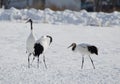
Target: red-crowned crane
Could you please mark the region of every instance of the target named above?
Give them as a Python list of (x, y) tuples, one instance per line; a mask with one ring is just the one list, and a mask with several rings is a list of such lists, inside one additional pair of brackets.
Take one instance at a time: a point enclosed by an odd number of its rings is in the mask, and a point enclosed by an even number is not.
[[(48, 35), (45, 35), (43, 36), (35, 42), (34, 47), (34, 56), (32, 62), (34, 61), (35, 57), (37, 57), (38, 59), (37, 60), (38, 64), (37, 62), (37, 67), (39, 68), (39, 57), (42, 53), (43, 55), (43, 61), (46, 68), (47, 70), (47, 66), (45, 60), (45, 53), (48, 48), (52, 42), (52, 37)], [(31, 64), (32, 64), (32, 63), (31, 62)]]
[(27, 39), (26, 44), (26, 51), (28, 54), (28, 66), (30, 69), (30, 56), (33, 54), (34, 50), (35, 38), (33, 32), (33, 28), (32, 24), (33, 22), (30, 18), (26, 23), (30, 22), (31, 26), (31, 31)]
[(77, 45), (76, 43), (72, 43), (68, 48), (72, 47), (72, 51), (78, 52), (81, 53), (82, 57), (82, 61), (81, 70), (83, 68), (84, 58), (85, 55), (88, 55), (92, 63), (94, 70), (95, 68), (92, 58), (90, 56), (91, 54), (95, 54), (98, 55), (98, 51), (97, 47), (93, 45), (87, 44), (84, 43), (80, 44)]

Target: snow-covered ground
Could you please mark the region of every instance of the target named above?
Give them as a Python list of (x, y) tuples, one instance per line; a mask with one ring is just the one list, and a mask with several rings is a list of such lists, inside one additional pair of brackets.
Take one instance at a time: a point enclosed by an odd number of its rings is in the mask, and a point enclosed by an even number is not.
[[(0, 20), (4, 20), (5, 21), (0, 21), (0, 84), (120, 84), (120, 26), (120, 22), (119, 17), (120, 19), (120, 13), (118, 12), (113, 13), (109, 14), (102, 13), (96, 14), (98, 13), (89, 13), (85, 11), (79, 12), (64, 11), (65, 12), (55, 12), (48, 10), (46, 15), (50, 17), (50, 19), (46, 18), (47, 23), (42, 23), (44, 17), (42, 16), (42, 12), (44, 11), (28, 10), (17, 10), (19, 14), (13, 15), (16, 13), (15, 9), (10, 14), (10, 11), (14, 9), (7, 10), (0, 9)], [(30, 70), (27, 66), (26, 42), (26, 40), (30, 32), (30, 25), (29, 23), (25, 23), (27, 18), (32, 18), (34, 23), (33, 25), (34, 29), (34, 33), (37, 39), (43, 35), (51, 35), (53, 38), (53, 42), (48, 50), (46, 54), (46, 62), (48, 66), (48, 69), (45, 69), (44, 64), (42, 60), (42, 54), (40, 57), (40, 66), (38, 70), (37, 65), (37, 60), (35, 60)], [(81, 67), (81, 55), (78, 53), (73, 53), (70, 49), (66, 48), (73, 42), (80, 43), (87, 43), (92, 44), (97, 46), (99, 50), (99, 54), (98, 56), (94, 55), (91, 56), (94, 61), (94, 63), (97, 69), (93, 69), (90, 60), (86, 55), (85, 60), (84, 68), (82, 70)], [(87, 23), (83, 22), (82, 24), (81, 18), (83, 20), (88, 20), (88, 16), (96, 18), (98, 18), (98, 17), (95, 16), (99, 16), (99, 20), (101, 19), (102, 25), (102, 27), (93, 25), (95, 26), (86, 25), (89, 21)], [(105, 27), (103, 24), (107, 22), (102, 22), (102, 21), (106, 21), (106, 17), (110, 27)], [(115, 21), (113, 25), (111, 20), (110, 22), (111, 17), (113, 17), (113, 21), (117, 20)], [(73, 16), (73, 13), (78, 15), (76, 19), (74, 18), (77, 16)], [(23, 13), (20, 11), (24, 11), (25, 14), (21, 15)], [(83, 13), (87, 15), (82, 15)], [(62, 17), (57, 17), (60, 15)], [(65, 13), (66, 17), (64, 15)], [(60, 19), (62, 20), (57, 20)]]

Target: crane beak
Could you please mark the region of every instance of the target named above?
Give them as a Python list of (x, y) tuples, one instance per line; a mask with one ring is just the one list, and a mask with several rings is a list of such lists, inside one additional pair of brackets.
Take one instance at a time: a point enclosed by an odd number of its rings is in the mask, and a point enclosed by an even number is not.
[(68, 48), (72, 47), (72, 46), (71, 44)]
[(32, 22), (32, 20), (30, 19), (25, 23)]
[(26, 23), (28, 23), (30, 21), (28, 20)]

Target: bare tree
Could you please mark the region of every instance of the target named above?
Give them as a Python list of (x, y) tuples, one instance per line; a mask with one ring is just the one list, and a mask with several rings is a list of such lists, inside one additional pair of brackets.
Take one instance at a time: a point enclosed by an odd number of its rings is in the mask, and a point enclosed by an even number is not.
[(102, 11), (102, 0), (99, 0), (99, 11)]
[(4, 6), (3, 5), (3, 0), (0, 0), (0, 7)]
[(29, 7), (29, 0), (26, 0), (27, 7)]
[(94, 0), (94, 9), (95, 13), (97, 11), (102, 11), (102, 0)]
[(98, 11), (97, 10), (97, 1), (99, 0), (94, 0), (94, 12)]
[(116, 6), (116, 1), (118, 0), (112, 0), (113, 11), (117, 10), (116, 9), (115, 4)]
[(11, 0), (3, 0), (3, 3), (6, 9), (10, 8), (9, 7), (9, 3), (10, 5)]

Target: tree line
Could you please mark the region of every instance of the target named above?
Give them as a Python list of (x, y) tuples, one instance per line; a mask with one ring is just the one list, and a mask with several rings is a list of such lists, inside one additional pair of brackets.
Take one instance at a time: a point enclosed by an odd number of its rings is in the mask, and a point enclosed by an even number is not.
[[(119, 0), (94, 0), (94, 11), (106, 11), (104, 10), (109, 11), (113, 11), (117, 9), (118, 8), (120, 9), (120, 6), (118, 7), (116, 5), (118, 2), (117, 1)], [(118, 1), (120, 2), (120, 0)], [(120, 3), (119, 3), (119, 4), (120, 4)]]

